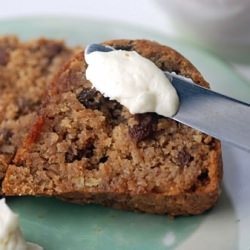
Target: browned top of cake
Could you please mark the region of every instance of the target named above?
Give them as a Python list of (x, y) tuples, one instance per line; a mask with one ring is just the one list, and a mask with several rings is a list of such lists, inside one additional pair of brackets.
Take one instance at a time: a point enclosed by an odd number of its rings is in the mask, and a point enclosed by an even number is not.
[(52, 80), (52, 76), (58, 71), (62, 64), (68, 58), (72, 51), (65, 47), (64, 42), (44, 39), (40, 39), (35, 41), (23, 42), (19, 41), (15, 36), (7, 36), (5, 37), (0, 37), (0, 184), (5, 172), (6, 168), (12, 160), (18, 146), (26, 134), (33, 122), (33, 115), (38, 109), (43, 99), (47, 86), (48, 82)]
[[(93, 193), (106, 194), (110, 193), (135, 195), (142, 194), (154, 194), (166, 196), (183, 195), (187, 194), (217, 192), (221, 178), (220, 157), (220, 143), (211, 137), (172, 120), (153, 113), (138, 114), (134, 115), (130, 114), (126, 108), (115, 101), (106, 98), (93, 88), (90, 82), (85, 79), (86, 64), (84, 60), (84, 53), (82, 52), (74, 57), (58, 74), (51, 86), (50, 97), (41, 112), (23, 146), (18, 151), (15, 161), (16, 165), (9, 168), (4, 184), (4, 191), (10, 195), (55, 195), (68, 196), (72, 199)], [(117, 48), (128, 50), (135, 50), (140, 54), (150, 59), (163, 70), (172, 71), (187, 77), (204, 86), (209, 86), (193, 65), (173, 49), (154, 42), (142, 40), (117, 40), (105, 43)]]

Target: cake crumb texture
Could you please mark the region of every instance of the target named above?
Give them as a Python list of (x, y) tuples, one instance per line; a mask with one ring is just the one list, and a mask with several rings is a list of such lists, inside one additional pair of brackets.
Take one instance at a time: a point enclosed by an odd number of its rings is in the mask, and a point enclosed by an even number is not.
[(6, 170), (13, 159), (18, 147), (29, 130), (33, 122), (34, 116), (43, 100), (49, 82), (72, 52), (72, 51), (65, 46), (63, 42), (54, 40), (42, 39), (25, 42), (21, 42), (16, 36), (4, 36), (0, 38), (0, 185), (5, 175)]
[[(85, 77), (86, 64), (83, 51), (74, 56), (64, 67), (50, 85), (49, 96), (38, 116), (28, 136), (17, 152), (14, 163), (8, 168), (3, 185), (3, 189), (6, 195), (29, 195), (56, 196), (71, 202), (82, 203), (98, 203), (116, 208), (163, 214), (178, 215), (199, 214), (212, 207), (218, 199), (222, 172), (220, 142), (212, 137), (172, 120), (153, 113), (138, 114), (134, 115), (130, 114), (126, 108), (115, 101), (110, 100), (97, 91)], [(134, 50), (151, 60), (163, 70), (170, 71), (190, 78), (204, 87), (208, 87), (208, 83), (204, 80), (199, 72), (187, 59), (171, 48), (146, 40), (115, 40), (104, 43), (119, 49)]]

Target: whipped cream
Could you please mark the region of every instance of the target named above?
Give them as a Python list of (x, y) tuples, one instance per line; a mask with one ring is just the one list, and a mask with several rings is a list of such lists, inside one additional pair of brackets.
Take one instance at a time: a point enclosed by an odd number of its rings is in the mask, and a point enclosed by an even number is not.
[(175, 89), (164, 74), (153, 62), (134, 51), (115, 50), (108, 52), (95, 51), (90, 53), (85, 53), (85, 59), (88, 65), (86, 72), (86, 77), (98, 91), (100, 91), (104, 96), (117, 101), (126, 107), (133, 114), (138, 113), (153, 112), (166, 117), (171, 117), (177, 112), (179, 104), (179, 99)]
[(19, 222), (18, 215), (12, 212), (5, 202), (5, 199), (1, 199), (0, 202), (0, 250), (42, 250), (43, 248), (35, 244), (26, 242), (23, 237), (21, 231), (19, 227)]

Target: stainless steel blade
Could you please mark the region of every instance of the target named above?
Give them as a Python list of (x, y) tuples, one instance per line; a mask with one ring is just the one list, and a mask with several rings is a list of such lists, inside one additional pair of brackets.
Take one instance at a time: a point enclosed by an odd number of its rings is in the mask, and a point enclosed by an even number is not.
[(171, 117), (175, 120), (185, 124), (228, 143), (232, 144), (240, 148), (250, 152), (250, 105), (199, 86), (199, 85), (190, 82), (190, 81), (172, 74), (165, 72), (166, 75), (176, 89), (180, 99), (180, 104), (179, 109), (175, 116)]

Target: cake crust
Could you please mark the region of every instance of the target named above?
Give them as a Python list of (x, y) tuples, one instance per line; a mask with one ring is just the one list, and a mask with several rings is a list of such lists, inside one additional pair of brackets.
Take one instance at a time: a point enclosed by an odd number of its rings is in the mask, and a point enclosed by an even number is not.
[[(167, 118), (151, 113), (131, 115), (127, 109), (116, 102), (104, 97), (92, 87), (91, 83), (85, 79), (86, 64), (83, 51), (73, 57), (58, 73), (50, 86), (49, 97), (39, 113), (30, 133), (16, 154), (15, 163), (9, 167), (3, 184), (3, 189), (6, 195), (32, 195), (55, 196), (72, 202), (83, 203), (98, 203), (118, 208), (154, 213), (177, 215), (199, 214), (212, 207), (218, 199), (222, 174), (220, 142), (212, 137)], [(174, 72), (190, 79), (207, 88), (208, 84), (203, 78), (196, 68), (186, 59), (173, 49), (151, 41), (143, 40), (112, 40), (104, 43), (117, 49), (134, 50), (143, 56), (151, 60), (163, 70)]]

